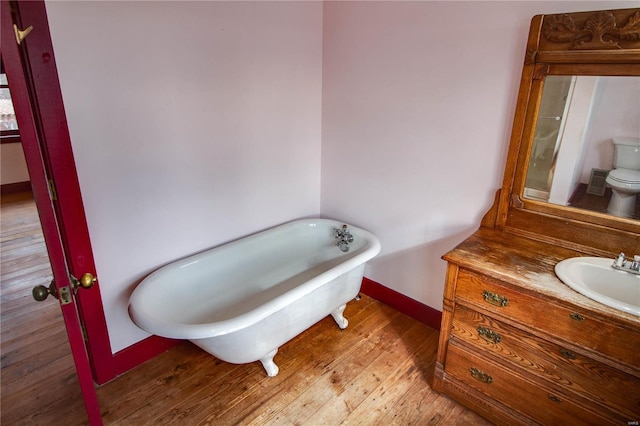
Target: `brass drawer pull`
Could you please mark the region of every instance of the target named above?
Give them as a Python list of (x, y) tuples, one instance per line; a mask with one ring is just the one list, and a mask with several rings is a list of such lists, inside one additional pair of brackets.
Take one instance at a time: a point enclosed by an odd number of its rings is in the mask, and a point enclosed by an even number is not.
[(495, 293), (485, 290), (484, 290), (482, 294), (485, 301), (499, 307), (504, 307), (508, 305), (508, 298), (505, 297)]
[(550, 394), (548, 396), (550, 400), (556, 403), (559, 403), (563, 401), (558, 397), (554, 395)]
[(583, 322), (585, 319), (585, 317), (577, 313), (570, 313), (569, 315), (571, 319), (581, 322)]
[(489, 384), (493, 382), (493, 378), (489, 375), (474, 367), (470, 367), (471, 376), (474, 378), (479, 381), (484, 383)]
[(502, 338), (501, 335), (485, 327), (481, 326), (480, 325), (477, 329), (478, 335), (483, 339), (489, 343), (493, 343), (496, 344), (500, 342)]
[(560, 349), (560, 352), (561, 356), (567, 359), (572, 360), (576, 359), (576, 355), (572, 351), (565, 349)]

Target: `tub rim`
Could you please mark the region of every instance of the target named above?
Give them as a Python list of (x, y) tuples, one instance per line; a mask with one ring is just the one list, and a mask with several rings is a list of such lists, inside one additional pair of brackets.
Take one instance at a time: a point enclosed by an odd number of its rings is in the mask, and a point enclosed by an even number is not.
[(382, 248), (378, 238), (368, 231), (347, 223), (348, 227), (367, 241), (361, 252), (298, 286), (283, 293), (263, 304), (232, 318), (213, 322), (197, 324), (187, 324), (170, 321), (164, 321), (156, 313), (144, 308), (144, 300), (154, 279), (167, 270), (179, 268), (221, 247), (231, 248), (244, 242), (248, 239), (256, 239), (269, 232), (302, 224), (311, 226), (323, 223), (336, 227), (342, 226), (345, 222), (327, 218), (318, 217), (298, 219), (283, 223), (213, 247), (171, 262), (155, 270), (145, 277), (136, 287), (129, 298), (128, 307), (129, 315), (134, 324), (146, 332), (167, 338), (182, 339), (203, 339), (228, 334), (253, 325), (274, 313), (297, 301), (318, 288), (334, 279), (359, 267), (377, 255)]

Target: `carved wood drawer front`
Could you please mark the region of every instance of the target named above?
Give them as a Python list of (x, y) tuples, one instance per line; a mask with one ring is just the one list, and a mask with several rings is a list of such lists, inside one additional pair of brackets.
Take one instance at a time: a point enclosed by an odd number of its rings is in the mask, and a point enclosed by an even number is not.
[(456, 299), (458, 303), (474, 306), (493, 313), (508, 321), (513, 320), (521, 324), (529, 324), (527, 330), (552, 336), (603, 355), (618, 363), (622, 362), (640, 377), (640, 330), (623, 327), (604, 322), (585, 311), (572, 310), (551, 301), (528, 295), (510, 287), (504, 286), (497, 280), (465, 270), (461, 268), (457, 280)]
[(486, 351), (528, 372), (572, 391), (580, 398), (586, 399), (588, 405), (591, 401), (602, 405), (593, 407), (624, 424), (633, 419), (640, 419), (640, 379), (563, 347), (549, 342), (460, 305), (456, 305), (452, 327), (452, 337), (482, 351)]
[(528, 415), (543, 424), (620, 424), (609, 419), (601, 418), (597, 411), (591, 412), (576, 405), (570, 401), (561, 393), (550, 389), (546, 389), (526, 380), (522, 379), (500, 364), (486, 360), (468, 352), (453, 342), (449, 345), (447, 361), (446, 375), (451, 375), (468, 386), (523, 413)]

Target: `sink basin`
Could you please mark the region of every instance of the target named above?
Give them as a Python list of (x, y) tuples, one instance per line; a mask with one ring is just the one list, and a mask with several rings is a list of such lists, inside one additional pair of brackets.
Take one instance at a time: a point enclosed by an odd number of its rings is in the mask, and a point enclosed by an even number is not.
[(640, 276), (628, 272), (617, 270), (612, 267), (613, 259), (593, 257), (578, 257), (567, 259), (560, 262), (555, 266), (555, 272), (559, 279), (572, 289), (589, 298), (613, 308), (636, 315), (640, 316)]

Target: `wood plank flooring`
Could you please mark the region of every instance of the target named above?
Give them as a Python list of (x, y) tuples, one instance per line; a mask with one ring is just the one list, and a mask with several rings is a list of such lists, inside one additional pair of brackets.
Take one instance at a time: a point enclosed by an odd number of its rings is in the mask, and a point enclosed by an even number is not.
[[(329, 316), (281, 348), (274, 359), (281, 369), (278, 376), (269, 379), (260, 364), (234, 365), (219, 361), (187, 342), (172, 349), (99, 388), (98, 393), (104, 424), (109, 425), (333, 425), (345, 424), (366, 425), (484, 425), (490, 423), (455, 402), (430, 390), (439, 335), (436, 331), (364, 295), (361, 300), (349, 303), (344, 315), (351, 321), (347, 330), (340, 330)], [(31, 288), (37, 284), (49, 285), (51, 274), (35, 207), (29, 194), (2, 195), (1, 226), (1, 293), (0, 298), (1, 342), (1, 425), (85, 425), (87, 421), (59, 307), (55, 299), (37, 303), (31, 297)]]

